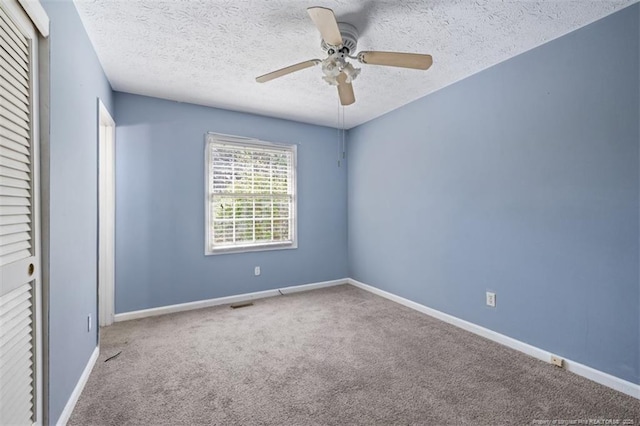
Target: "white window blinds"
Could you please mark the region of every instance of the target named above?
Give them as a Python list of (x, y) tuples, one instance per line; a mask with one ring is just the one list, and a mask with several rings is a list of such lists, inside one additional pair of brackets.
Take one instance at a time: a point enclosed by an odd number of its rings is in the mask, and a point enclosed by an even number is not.
[(295, 245), (295, 166), (296, 154), (295, 145), (278, 145), (253, 140), (249, 141), (209, 134), (207, 147), (208, 153), (207, 167), (208, 171), (208, 252), (242, 248), (272, 248)]

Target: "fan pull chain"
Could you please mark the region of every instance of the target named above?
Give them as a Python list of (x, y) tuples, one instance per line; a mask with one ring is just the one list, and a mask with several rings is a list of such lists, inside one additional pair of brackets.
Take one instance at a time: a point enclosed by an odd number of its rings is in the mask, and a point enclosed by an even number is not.
[(340, 110), (341, 106), (339, 98), (338, 100), (338, 116), (337, 125), (338, 147), (337, 145), (338, 151), (338, 159), (337, 161), (338, 167), (341, 167), (341, 157), (340, 153), (341, 147), (341, 128), (340, 124), (341, 120), (341, 112)]
[(346, 159), (346, 134), (345, 125), (344, 110), (344, 106), (341, 106), (342, 112), (342, 159)]

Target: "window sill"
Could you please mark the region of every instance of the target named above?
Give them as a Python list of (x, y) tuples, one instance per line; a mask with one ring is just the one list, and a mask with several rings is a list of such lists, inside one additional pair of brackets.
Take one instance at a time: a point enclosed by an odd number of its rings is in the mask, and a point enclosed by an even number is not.
[(276, 243), (255, 245), (241, 246), (233, 246), (213, 249), (213, 250), (205, 249), (205, 256), (228, 254), (234, 254), (252, 252), (265, 251), (278, 250), (297, 249), (297, 241), (287, 243)]

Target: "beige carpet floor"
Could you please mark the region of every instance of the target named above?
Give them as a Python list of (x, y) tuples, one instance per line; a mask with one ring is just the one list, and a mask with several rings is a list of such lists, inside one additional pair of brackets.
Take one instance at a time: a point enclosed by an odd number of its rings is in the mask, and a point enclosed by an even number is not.
[[(640, 401), (397, 304), (351, 286), (345, 285), (255, 301), (253, 306), (237, 309), (223, 306), (120, 323), (101, 330), (101, 354), (68, 424), (72, 425), (391, 425), (502, 425), (553, 424), (584, 424), (589, 420), (640, 425)], [(121, 351), (119, 356), (105, 363), (105, 359)]]

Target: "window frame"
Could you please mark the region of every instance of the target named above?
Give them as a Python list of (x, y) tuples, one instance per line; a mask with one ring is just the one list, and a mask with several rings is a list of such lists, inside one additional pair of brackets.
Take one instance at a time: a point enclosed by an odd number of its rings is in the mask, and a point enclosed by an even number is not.
[[(257, 139), (216, 133), (212, 132), (206, 132), (204, 140), (204, 193), (205, 224), (204, 234), (205, 256), (238, 253), (293, 249), (298, 249), (297, 212), (297, 144), (276, 143)], [(292, 235), (291, 241), (281, 242), (263, 242), (213, 248), (211, 238), (212, 234), (211, 199), (213, 193), (210, 186), (211, 180), (211, 144), (222, 143), (241, 147), (263, 149), (274, 149), (291, 152), (292, 158), (292, 171), (291, 182), (292, 192), (291, 223), (290, 227)]]

